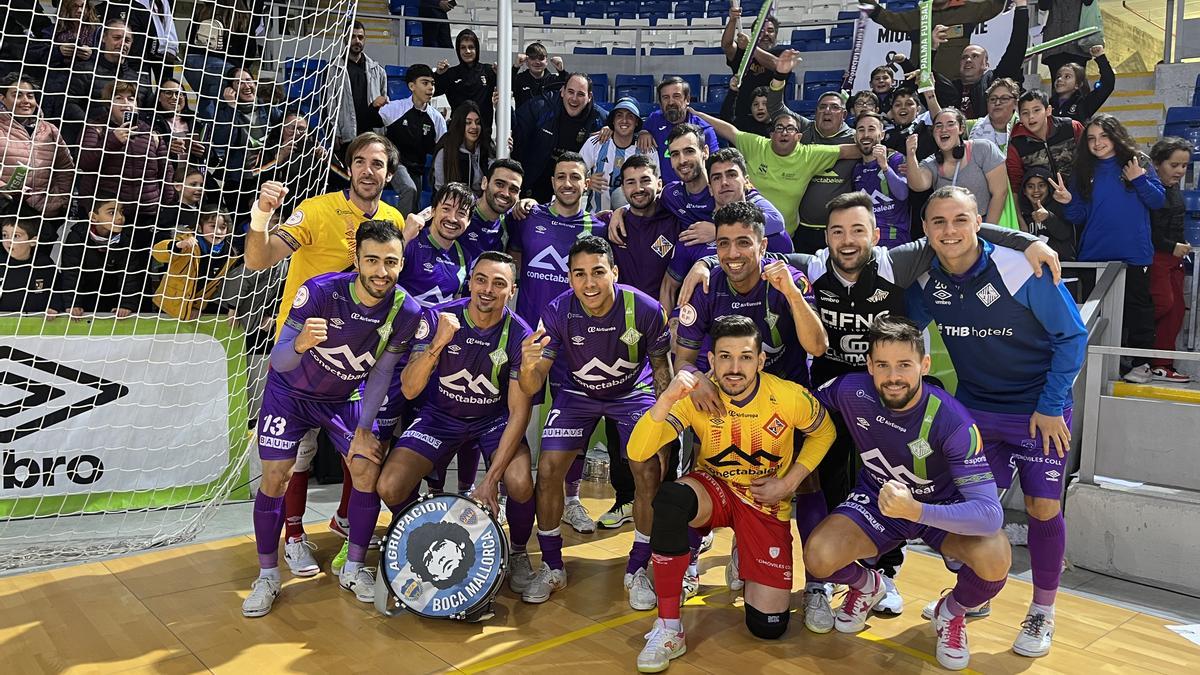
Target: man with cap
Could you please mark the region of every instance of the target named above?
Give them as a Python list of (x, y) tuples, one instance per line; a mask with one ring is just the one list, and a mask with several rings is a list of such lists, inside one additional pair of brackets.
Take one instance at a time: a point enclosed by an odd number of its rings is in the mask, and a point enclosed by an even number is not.
[(611, 138), (602, 141), (599, 135), (590, 137), (580, 150), (586, 166), (588, 177), (588, 211), (594, 212), (609, 211), (623, 206), (627, 203), (622, 190), (621, 170), (626, 158), (640, 154), (649, 156), (655, 164), (659, 164), (658, 155), (652, 151), (643, 150), (634, 143), (637, 135), (642, 128), (640, 113), (635, 100), (630, 97), (621, 97), (607, 116), (606, 126), (613, 131)]
[[(409, 181), (414, 187), (410, 204), (399, 204), (400, 211), (410, 213), (417, 211), (417, 199), (421, 191), (426, 155), (433, 154), (438, 141), (447, 131), (447, 121), (437, 109), (429, 105), (435, 90), (435, 77), (432, 69), (426, 64), (415, 64), (406, 71), (406, 81), (412, 93), (411, 97), (390, 102), (379, 109), (380, 118), (386, 126), (386, 136), (399, 150), (404, 171), (398, 171), (392, 183), (402, 186)], [(398, 188), (397, 192), (404, 194), (404, 190)]]

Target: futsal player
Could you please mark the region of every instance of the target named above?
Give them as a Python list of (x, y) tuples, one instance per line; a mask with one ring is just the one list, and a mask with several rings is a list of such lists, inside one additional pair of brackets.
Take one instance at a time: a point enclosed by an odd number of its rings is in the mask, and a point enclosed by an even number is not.
[[(731, 527), (736, 535), (745, 587), (745, 621), (750, 632), (761, 639), (777, 639), (787, 631), (792, 583), (791, 497), (801, 482), (815, 468), (834, 440), (835, 429), (818, 402), (803, 386), (763, 372), (767, 357), (759, 330), (751, 318), (736, 313), (716, 318), (710, 329), (711, 348), (708, 355), (721, 406), (719, 415), (699, 408), (690, 394), (708, 377), (690, 370), (680, 370), (652, 407), (639, 419), (629, 446), (631, 464), (653, 463), (658, 449), (690, 427), (699, 439), (695, 470), (674, 482), (663, 483), (654, 497), (651, 540), (657, 596), (658, 617), (636, 662), (640, 672), (660, 672), (686, 651), (685, 634), (680, 617), (681, 583), (690, 559), (688, 527), (707, 531), (719, 527)], [(793, 442), (797, 432), (806, 436), (798, 453)]]
[[(846, 634), (861, 631), (873, 607), (888, 593), (883, 574), (858, 562), (884, 554), (906, 540), (919, 538), (959, 566), (957, 586), (935, 604), (932, 621), (937, 637), (936, 656), (940, 664), (953, 671), (965, 668), (970, 660), (964, 621), (967, 610), (984, 604), (999, 593), (1007, 579), (1011, 554), (1008, 540), (1001, 531), (1003, 515), (978, 430), (965, 408), (947, 392), (922, 380), (931, 367), (921, 330), (910, 320), (897, 317), (878, 317), (866, 335), (868, 372), (843, 375), (822, 386), (816, 397), (830, 410), (861, 421), (848, 426), (863, 463), (855, 487), (844, 503), (819, 524), (804, 546), (805, 569), (818, 579), (849, 585), (849, 590), (835, 617), (835, 627)], [(806, 625), (815, 632), (828, 632), (829, 627)]]

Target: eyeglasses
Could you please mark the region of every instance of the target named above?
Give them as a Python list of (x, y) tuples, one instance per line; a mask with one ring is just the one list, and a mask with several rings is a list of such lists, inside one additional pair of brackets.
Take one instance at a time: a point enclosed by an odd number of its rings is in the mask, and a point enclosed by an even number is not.
[(839, 111), (844, 109), (842, 105), (838, 104), (822, 104), (817, 106), (817, 111), (830, 111), (834, 112)]
[(1016, 99), (1016, 97), (1011, 95), (1006, 96), (994, 96), (987, 99), (988, 103), (995, 105), (1000, 105), (1005, 103)]
[(779, 125), (773, 128), (773, 132), (779, 134), (794, 134), (799, 132), (799, 127), (792, 125), (785, 126)]
[(180, 90), (161, 90), (160, 95), (167, 97), (177, 98), (183, 95), (183, 92)]

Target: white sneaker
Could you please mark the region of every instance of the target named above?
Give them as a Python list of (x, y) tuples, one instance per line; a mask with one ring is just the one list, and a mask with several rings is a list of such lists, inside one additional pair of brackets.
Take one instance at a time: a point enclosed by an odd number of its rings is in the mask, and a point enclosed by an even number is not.
[(309, 541), (306, 534), (297, 540), (285, 542), (284, 551), (284, 559), (293, 575), (299, 577), (308, 577), (315, 576), (320, 570), (319, 564), (311, 553), (318, 548), (316, 544)]
[(375, 585), (376, 569), (372, 567), (362, 567), (352, 574), (347, 574), (345, 568), (339, 576), (340, 586), (345, 589), (354, 593), (357, 600), (364, 603), (373, 603), (375, 599)]
[(1054, 617), (1032, 609), (1022, 623), (1020, 630), (1011, 650), (1020, 655), (1034, 658), (1044, 656), (1050, 651), (1054, 629)]
[(252, 583), (251, 592), (243, 602), (242, 609), (244, 617), (263, 617), (271, 611), (273, 603), (280, 593), (281, 585), (279, 581), (264, 577), (259, 577)]
[(579, 533), (584, 534), (590, 534), (596, 532), (596, 524), (585, 507), (579, 502), (566, 503), (562, 520)]
[(626, 573), (624, 577), (624, 586), (628, 593), (628, 600), (631, 608), (641, 611), (655, 608), (657, 604), (657, 598), (653, 584), (645, 569), (639, 569), (635, 574)]
[(731, 551), (730, 559), (725, 569), (725, 578), (727, 587), (733, 591), (741, 591), (744, 587), (744, 581), (740, 578), (738, 558), (738, 552), (735, 539), (733, 543), (733, 547)]
[(1151, 382), (1153, 377), (1149, 364), (1143, 364), (1133, 368), (1121, 377), (1127, 382), (1139, 384), (1145, 384)]
[(839, 632), (848, 633), (858, 633), (865, 627), (867, 619), (876, 603), (885, 596), (887, 591), (881, 573), (875, 570), (867, 570), (868, 574), (874, 576), (874, 591), (869, 594), (851, 587), (848, 591), (844, 601), (835, 616), (835, 627)]
[(667, 669), (671, 660), (683, 655), (686, 651), (685, 632), (681, 629), (677, 631), (667, 628), (661, 619), (656, 619), (652, 630), (646, 634), (647, 643), (638, 656), (637, 663), (639, 672), (646, 673), (658, 673)]
[(512, 555), (510, 559), (509, 576), (509, 587), (511, 591), (517, 594), (522, 594), (528, 587), (534, 576), (528, 553), (520, 553)]
[(883, 578), (886, 589), (886, 593), (882, 599), (877, 602), (873, 608), (875, 612), (888, 615), (900, 615), (903, 610), (903, 599), (896, 586), (894, 580), (889, 577), (885, 574)]
[(552, 570), (545, 562), (541, 567), (528, 585), (526, 589), (522, 594), (522, 600), (527, 603), (538, 604), (546, 602), (554, 591), (565, 588), (567, 580), (565, 569)]
[(701, 554), (708, 552), (712, 548), (715, 537), (715, 532), (711, 530), (704, 536), (701, 541), (698, 549), (698, 553)]
[[(968, 609), (965, 616), (970, 619), (986, 617), (990, 615), (990, 600), (979, 607), (972, 609)], [(922, 618), (928, 620), (932, 620), (938, 603), (940, 598), (931, 601), (922, 609)]]
[(934, 617), (931, 621), (937, 637), (936, 652), (936, 657), (940, 665), (950, 670), (961, 670), (967, 667), (970, 658), (965, 627), (966, 623), (965, 616), (959, 616), (948, 619), (942, 617), (939, 611), (941, 602), (945, 602), (945, 596), (939, 602), (939, 606), (935, 608)]
[(829, 632), (834, 628), (835, 622), (833, 611), (830, 604), (830, 599), (823, 588), (815, 587), (805, 590), (803, 598), (804, 621), (807, 629), (818, 634), (824, 634)]
[(698, 576), (689, 574), (685, 574), (682, 584), (683, 592), (681, 601), (684, 602), (698, 595), (700, 587), (700, 581)]
[(1184, 373), (1179, 372), (1170, 366), (1161, 366), (1150, 369), (1154, 381), (1160, 381), (1184, 384), (1191, 382), (1191, 377)]

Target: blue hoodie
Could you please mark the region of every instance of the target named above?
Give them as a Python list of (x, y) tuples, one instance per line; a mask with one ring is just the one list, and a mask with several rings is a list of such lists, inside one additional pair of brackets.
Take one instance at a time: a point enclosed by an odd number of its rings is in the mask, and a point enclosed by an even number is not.
[(1121, 163), (1114, 157), (1098, 161), (1095, 170), (1091, 200), (1083, 200), (1077, 187), (1072, 185), (1072, 199), (1065, 209), (1067, 219), (1083, 226), (1077, 260), (1091, 262), (1120, 261), (1137, 266), (1149, 266), (1154, 258), (1150, 232), (1150, 211), (1163, 208), (1165, 201), (1165, 191), (1153, 168), (1147, 168), (1145, 174), (1128, 184), (1123, 180)]

